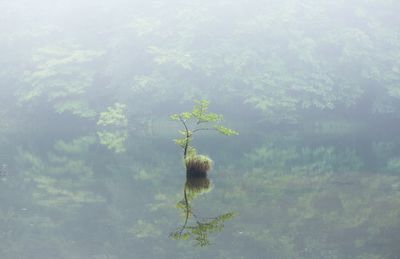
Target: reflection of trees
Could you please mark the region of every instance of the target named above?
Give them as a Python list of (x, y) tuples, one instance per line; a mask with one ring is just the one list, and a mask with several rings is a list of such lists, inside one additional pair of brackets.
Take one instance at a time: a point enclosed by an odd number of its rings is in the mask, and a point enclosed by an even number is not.
[(78, 208), (84, 204), (103, 201), (102, 198), (91, 190), (94, 186), (93, 169), (83, 157), (87, 156), (91, 145), (95, 143), (96, 139), (90, 136), (75, 139), (71, 142), (57, 141), (54, 147), (54, 149), (45, 156), (41, 156), (29, 151), (21, 150), (18, 159), (22, 167), (22, 171), (26, 178), (30, 180), (33, 184), (33, 197), (35, 202), (40, 205), (51, 208), (57, 208), (66, 211), (73, 208)]
[[(66, 258), (70, 257), (77, 258), (76, 254), (71, 254), (71, 246), (79, 243), (78, 238), (84, 239), (90, 237), (90, 232), (85, 237), (85, 230), (83, 226), (87, 227), (87, 221), (91, 224), (97, 224), (98, 220), (94, 220), (96, 214), (92, 214), (88, 209), (103, 206), (105, 200), (98, 187), (98, 181), (94, 175), (96, 171), (96, 165), (91, 162), (92, 148), (96, 141), (96, 137), (92, 135), (79, 137), (69, 141), (63, 140), (58, 140), (49, 147), (45, 144), (39, 147), (34, 146), (20, 145), (13, 156), (4, 160), (1, 156), (0, 169), (5, 176), (0, 176), (0, 258)], [(7, 166), (2, 168), (2, 162), (7, 162)], [(63, 236), (57, 235), (59, 231), (63, 232)], [(57, 256), (52, 252), (57, 250)]]
[[(232, 185), (240, 181), (233, 191), (226, 194), (228, 198), (224, 200), (226, 206), (233, 206), (240, 203), (241, 219), (236, 222), (233, 232), (237, 236), (236, 249), (245, 251), (248, 240), (260, 244), (258, 253), (268, 253), (270, 258), (398, 258), (398, 248), (393, 240), (397, 241), (396, 235), (399, 229), (399, 176), (384, 172), (385, 166), (395, 168), (398, 155), (398, 141), (374, 143), (372, 152), (365, 150), (365, 142), (356, 142), (352, 145), (342, 145), (335, 143), (312, 145), (308, 142), (304, 143), (302, 138), (280, 139), (270, 138), (258, 148), (246, 154), (240, 164), (246, 172), (234, 179)], [(260, 229), (260, 221), (264, 227)], [(375, 165), (375, 160), (381, 163)]]
[(125, 142), (128, 137), (127, 129), (128, 121), (125, 114), (126, 112), (126, 105), (118, 103), (116, 103), (112, 106), (108, 107), (107, 111), (101, 113), (97, 124), (100, 128), (97, 134), (100, 140), (100, 143), (106, 146), (117, 153), (124, 152), (125, 150)]
[[(184, 198), (176, 205), (185, 214), (185, 220), (183, 225), (174, 232), (170, 233), (171, 238), (179, 240), (195, 240), (196, 246), (205, 246), (210, 245), (209, 234), (222, 231), (225, 221), (229, 220), (235, 215), (231, 212), (214, 217), (208, 218), (200, 217), (193, 212), (193, 209), (190, 203), (198, 194), (208, 191), (211, 183), (207, 177), (194, 177), (192, 178), (187, 178), (184, 188)], [(194, 221), (192, 224), (189, 224), (190, 217), (193, 217)]]
[(259, 148), (255, 149), (251, 152), (246, 154), (244, 162), (247, 166), (271, 170), (279, 172), (286, 172), (312, 174), (324, 174), (334, 172), (340, 172), (357, 171), (364, 166), (364, 162), (357, 153), (356, 150), (348, 148), (341, 149), (333, 145), (329, 146), (308, 147), (306, 146), (296, 144), (288, 146), (280, 146), (277, 141), (272, 140), (272, 143), (266, 144)]

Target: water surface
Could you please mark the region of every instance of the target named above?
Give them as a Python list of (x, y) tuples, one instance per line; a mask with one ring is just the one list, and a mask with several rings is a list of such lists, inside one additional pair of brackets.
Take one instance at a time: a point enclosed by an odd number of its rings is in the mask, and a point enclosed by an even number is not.
[[(206, 134), (195, 139), (198, 150), (211, 156), (215, 162), (207, 180), (186, 183), (185, 170), (181, 159), (182, 152), (171, 140), (175, 133), (167, 128), (155, 128), (149, 133), (131, 133), (126, 143), (125, 152), (117, 153), (100, 144), (96, 133), (78, 126), (68, 126), (76, 131), (66, 131), (63, 124), (23, 134), (18, 138), (3, 139), (1, 158), (1, 196), (0, 232), (2, 258), (203, 258), (207, 257), (216, 258), (394, 258), (398, 255), (400, 191), (398, 138), (385, 138), (367, 130), (360, 132), (348, 131), (342, 126), (330, 131), (318, 129), (313, 132), (298, 128), (281, 131), (244, 129), (239, 136), (227, 138), (212, 134)], [(164, 125), (174, 128), (173, 122), (165, 121)]]

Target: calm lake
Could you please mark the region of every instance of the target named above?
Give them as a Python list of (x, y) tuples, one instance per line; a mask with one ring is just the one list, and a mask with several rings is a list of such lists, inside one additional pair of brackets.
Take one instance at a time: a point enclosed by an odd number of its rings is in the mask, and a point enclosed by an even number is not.
[(0, 259), (155, 259), (159, 258), (244, 259), (400, 259), (400, 0), (321, 1), (317, 0), (22, 0), (0, 1)]
[(374, 124), (362, 128), (349, 121), (333, 121), (315, 124), (311, 133), (306, 127), (275, 130), (249, 124), (232, 123), (241, 133), (237, 136), (225, 137), (211, 132), (197, 135), (194, 141), (199, 153), (208, 154), (213, 160), (213, 166), (206, 179), (186, 179), (181, 149), (172, 142), (180, 125), (165, 119), (142, 128), (129, 130), (122, 153), (115, 152), (100, 144), (96, 133), (76, 124), (64, 123), (23, 131), (33, 133), (20, 135), (1, 141), (1, 196), (0, 232), (2, 258), (286, 258), (395, 258), (400, 252), (398, 245), (400, 226), (398, 222), (400, 199), (400, 164), (398, 138), (387, 135)]

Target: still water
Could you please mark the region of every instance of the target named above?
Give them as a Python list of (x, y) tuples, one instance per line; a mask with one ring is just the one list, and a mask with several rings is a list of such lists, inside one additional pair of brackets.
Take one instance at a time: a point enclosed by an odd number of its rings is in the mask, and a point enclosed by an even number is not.
[(129, 131), (122, 150), (110, 149), (99, 143), (99, 134), (80, 124), (61, 123), (25, 131), (30, 133), (2, 139), (0, 159), (0, 258), (251, 258), (398, 258), (400, 235), (400, 179), (398, 175), (400, 168), (399, 139), (380, 133), (378, 127), (352, 127), (342, 121), (315, 124), (311, 127), (299, 127), (277, 131), (256, 126), (236, 124), (241, 135), (233, 137), (204, 134), (195, 139), (198, 151), (209, 155), (215, 161), (207, 179), (186, 179), (181, 150), (171, 140), (176, 137), (173, 122), (166, 121), (158, 124), (153, 122), (150, 129), (139, 131), (135, 128)]
[[(302, 259), (400, 259), (400, 45), (400, 0), (323, 1), (315, 0), (145, 0), (24, 0), (0, 1), (0, 259), (145, 259), (149, 258)], [(182, 150), (173, 140), (182, 137), (179, 121), (168, 120), (169, 115), (189, 110), (194, 100), (210, 100), (210, 111), (225, 115), (223, 125), (239, 132), (239, 136), (223, 136), (214, 131), (196, 132), (192, 143), (199, 154), (208, 156), (214, 161), (207, 177), (187, 179)], [(207, 114), (204, 107), (195, 111), (200, 122), (219, 122), (220, 116)], [(218, 127), (219, 133), (230, 133), (228, 128)], [(194, 109), (181, 115), (188, 118), (194, 114)]]

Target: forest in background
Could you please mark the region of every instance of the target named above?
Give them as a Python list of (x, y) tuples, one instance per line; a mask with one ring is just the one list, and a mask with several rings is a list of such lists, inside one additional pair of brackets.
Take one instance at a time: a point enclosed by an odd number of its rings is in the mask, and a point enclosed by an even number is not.
[[(0, 1), (0, 204), (0, 258), (125, 258), (134, 254), (142, 258), (168, 257), (255, 258), (259, 255), (267, 255), (271, 258), (299, 258), (360, 259), (397, 258), (400, 227), (400, 140), (397, 136), (400, 100), (400, 2), (390, 0), (319, 1), (315, 0), (297, 1), (216, 0), (164, 1), (40, 1)], [(205, 135), (195, 140), (200, 151), (207, 151), (216, 164), (214, 169), (215, 187), (211, 192), (195, 199), (192, 205), (206, 216), (222, 215), (232, 211), (235, 215), (227, 225), (209, 237), (216, 245), (204, 250), (189, 249), (196, 244), (196, 232), (187, 243), (168, 240), (168, 236), (181, 222), (175, 204), (181, 199), (184, 174), (179, 151), (172, 142), (176, 129), (168, 120), (168, 115), (189, 109), (197, 98), (211, 100), (210, 109), (224, 114), (228, 125), (240, 132), (239, 136), (228, 140)]]
[(2, 54), (0, 79), (2, 118), (8, 113), (13, 117), (15, 110), (34, 114), (36, 110), (71, 114), (96, 121), (101, 113), (117, 103), (125, 104), (130, 116), (147, 116), (169, 109), (174, 109), (173, 104), (191, 102), (195, 99), (207, 99), (221, 107), (235, 107), (263, 120), (278, 122), (296, 122), (314, 112), (337, 110), (346, 113), (353, 110), (366, 115), (394, 114), (398, 112), (400, 93), (400, 37), (398, 12), (400, 4), (396, 1), (292, 1), (157, 1), (87, 1), (78, 4), (63, 0), (46, 2), (14, 1), (1, 3), (2, 15), (0, 41)]

